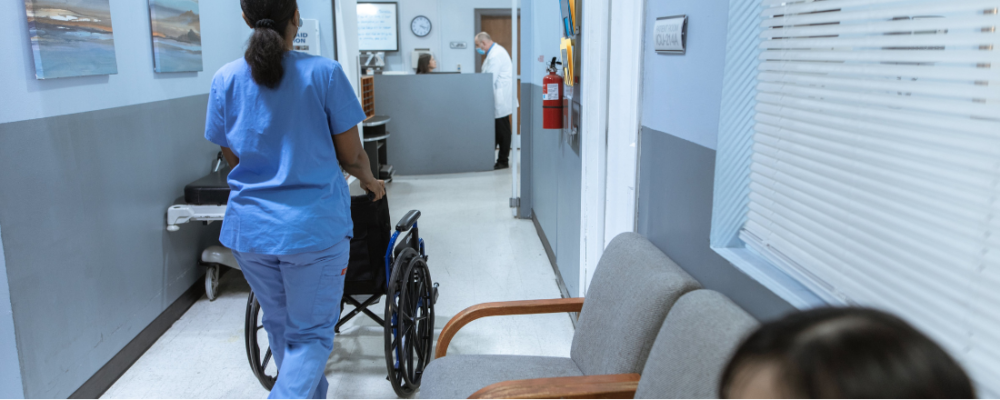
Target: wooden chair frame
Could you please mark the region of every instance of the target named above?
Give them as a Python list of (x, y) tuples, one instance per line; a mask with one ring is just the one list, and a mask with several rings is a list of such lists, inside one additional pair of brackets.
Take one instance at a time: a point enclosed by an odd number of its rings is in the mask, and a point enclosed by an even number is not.
[[(639, 374), (620, 374), (589, 376), (546, 378), (500, 382), (486, 387), (478, 391), (470, 397), (474, 399), (483, 398), (536, 399), (559, 398), (633, 398), (640, 376)], [(567, 312), (581, 312), (585, 298), (559, 299), (485, 303), (470, 307), (459, 313), (446, 324), (439, 337), (436, 349), (436, 358), (444, 357), (453, 338), (460, 329), (471, 322), (485, 317), (519, 315), (549, 314)]]

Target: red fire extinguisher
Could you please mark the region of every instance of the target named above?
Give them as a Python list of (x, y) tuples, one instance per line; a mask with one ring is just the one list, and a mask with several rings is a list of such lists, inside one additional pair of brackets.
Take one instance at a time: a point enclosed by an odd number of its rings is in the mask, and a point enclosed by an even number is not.
[(549, 74), (543, 78), (543, 129), (563, 129), (563, 78), (557, 74), (557, 64), (561, 65), (554, 56), (548, 68)]

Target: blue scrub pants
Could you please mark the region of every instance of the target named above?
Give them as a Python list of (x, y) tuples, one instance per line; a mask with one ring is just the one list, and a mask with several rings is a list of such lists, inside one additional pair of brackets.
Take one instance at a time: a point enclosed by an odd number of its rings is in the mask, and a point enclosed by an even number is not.
[(334, 329), (340, 315), (340, 308), (349, 258), (350, 240), (346, 239), (323, 251), (291, 255), (267, 255), (233, 252), (263, 311), (263, 324), (267, 333), (274, 360), (279, 370), (278, 378), (268, 398), (282, 399), (309, 398), (315, 399), (326, 398), (329, 384), (325, 376), (325, 367), (333, 349)]

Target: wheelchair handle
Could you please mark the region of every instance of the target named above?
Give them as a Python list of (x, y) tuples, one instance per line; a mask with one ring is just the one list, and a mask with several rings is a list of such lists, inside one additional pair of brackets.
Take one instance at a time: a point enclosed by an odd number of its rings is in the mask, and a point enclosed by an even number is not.
[(414, 226), (421, 215), (421, 212), (418, 210), (411, 210), (398, 222), (396, 226), (396, 230), (400, 232), (407, 231), (411, 229)]

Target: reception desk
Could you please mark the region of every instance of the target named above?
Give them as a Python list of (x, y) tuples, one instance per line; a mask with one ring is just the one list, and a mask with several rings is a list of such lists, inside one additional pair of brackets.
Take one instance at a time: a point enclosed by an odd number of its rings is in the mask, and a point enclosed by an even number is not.
[(492, 74), (425, 74), (421, 75), (376, 75), (374, 80), (375, 92), (375, 114), (391, 117), (387, 130), (390, 135), (388, 139), (388, 159), (398, 175), (419, 175), (487, 171), (492, 170), (495, 161), (494, 112), (494, 101), (492, 89)]

